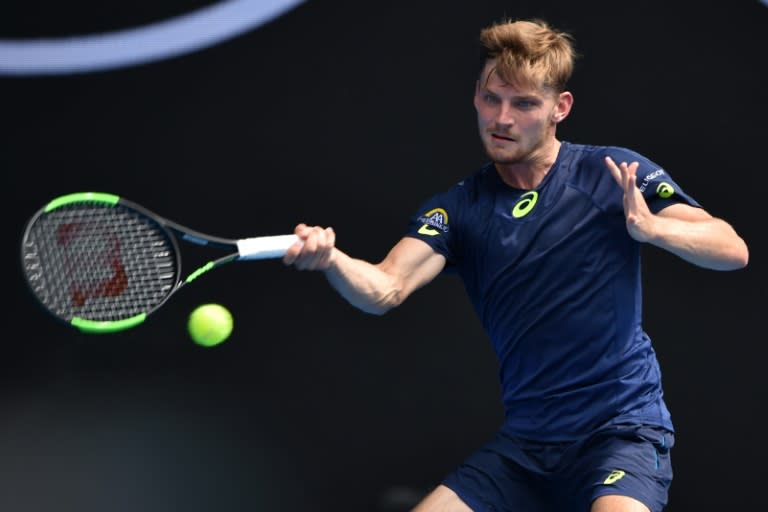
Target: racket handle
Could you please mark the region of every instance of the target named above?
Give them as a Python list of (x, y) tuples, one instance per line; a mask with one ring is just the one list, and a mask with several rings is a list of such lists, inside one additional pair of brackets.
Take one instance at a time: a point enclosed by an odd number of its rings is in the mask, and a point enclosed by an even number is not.
[(238, 259), (263, 259), (280, 258), (284, 255), (288, 248), (299, 240), (298, 236), (293, 234), (285, 235), (263, 236), (243, 239), (237, 241), (239, 255)]

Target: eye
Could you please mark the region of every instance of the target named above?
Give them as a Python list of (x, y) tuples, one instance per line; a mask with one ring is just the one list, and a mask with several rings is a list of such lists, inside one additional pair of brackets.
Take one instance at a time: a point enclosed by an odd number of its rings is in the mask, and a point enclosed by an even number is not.
[(520, 109), (525, 110), (531, 109), (536, 107), (538, 104), (535, 100), (527, 99), (521, 99), (514, 102), (515, 106)]
[(491, 105), (495, 105), (500, 103), (500, 101), (499, 97), (491, 93), (484, 93), (483, 98), (484, 102)]

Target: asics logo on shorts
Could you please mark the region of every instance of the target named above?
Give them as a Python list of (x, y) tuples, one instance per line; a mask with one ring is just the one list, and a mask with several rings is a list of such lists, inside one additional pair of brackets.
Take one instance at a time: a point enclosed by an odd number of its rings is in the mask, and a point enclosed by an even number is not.
[(622, 470), (614, 470), (609, 474), (603, 482), (604, 485), (609, 485), (613, 484), (625, 476), (625, 472)]

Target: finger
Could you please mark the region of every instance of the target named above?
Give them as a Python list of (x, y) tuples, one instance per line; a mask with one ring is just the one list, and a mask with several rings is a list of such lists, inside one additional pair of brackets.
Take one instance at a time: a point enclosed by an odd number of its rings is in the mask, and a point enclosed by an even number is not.
[(636, 173), (639, 166), (639, 162), (632, 162), (629, 166), (626, 162), (622, 162), (620, 168), (625, 180), (624, 189), (625, 187), (625, 200), (630, 209), (634, 210), (635, 206), (637, 203), (637, 195), (640, 194), (636, 184)]
[(621, 172), (619, 168), (610, 156), (606, 156), (604, 160), (605, 160), (606, 165), (613, 177), (618, 184), (623, 187), (623, 180)]
[(284, 265), (289, 266), (295, 263), (296, 260), (301, 253), (303, 245), (302, 241), (298, 241), (287, 249), (283, 256), (282, 261)]
[(320, 268), (326, 269), (330, 266), (332, 253), (335, 246), (335, 238), (336, 240), (335, 231), (329, 227), (325, 229), (326, 235), (326, 245), (325, 250), (322, 255), (320, 259)]
[(299, 223), (294, 230), (294, 233), (302, 240), (306, 238), (309, 232), (311, 232), (311, 228), (304, 223)]
[(309, 228), (302, 252), (302, 256), (297, 263), (297, 267), (303, 270), (313, 270), (317, 269), (325, 251), (326, 251), (327, 239), (326, 229), (317, 226)]
[(296, 257), (293, 262), (295, 267), (300, 270), (305, 270), (308, 262), (317, 245), (317, 241), (313, 229), (305, 225), (301, 225), (297, 230), (297, 234), (300, 238), (302, 242), (302, 246), (298, 252)]
[(629, 165), (625, 162), (623, 162), (621, 167), (622, 173), (626, 181), (625, 186), (628, 192), (632, 191), (637, 188), (636, 178), (637, 170), (639, 166), (639, 162), (633, 162)]
[(299, 240), (289, 248), (283, 258), (283, 262), (287, 265), (293, 264), (297, 269), (302, 269), (306, 266), (306, 262), (314, 249), (315, 243), (312, 237), (313, 232), (313, 228), (303, 223), (299, 223), (294, 230), (294, 234), (298, 236)]
[(631, 182), (632, 181), (636, 186), (636, 179), (637, 171), (639, 167), (639, 163), (635, 161), (631, 163), (628, 167), (628, 176)]
[(311, 254), (310, 252), (304, 262), (304, 269), (316, 270), (324, 252), (327, 241), (326, 230), (316, 226), (312, 231), (311, 239), (313, 244)]
[(303, 245), (303, 241), (302, 234), (306, 228), (306, 224), (300, 223), (294, 228), (294, 232), (299, 238), (299, 240), (288, 248), (283, 256), (282, 260), (283, 264), (288, 265), (288, 266), (293, 264), (301, 252)]

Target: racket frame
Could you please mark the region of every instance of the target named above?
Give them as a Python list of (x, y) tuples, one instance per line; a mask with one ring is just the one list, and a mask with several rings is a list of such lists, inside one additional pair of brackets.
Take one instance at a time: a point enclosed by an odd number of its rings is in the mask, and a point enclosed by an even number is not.
[[(33, 215), (27, 223), (22, 240), (21, 251), (22, 261), (25, 257), (25, 246), (34, 223), (42, 216), (62, 207), (78, 203), (98, 203), (112, 207), (120, 205), (134, 211), (152, 221), (163, 232), (173, 248), (176, 266), (176, 273), (173, 284), (166, 294), (157, 304), (145, 311), (127, 318), (112, 320), (95, 320), (74, 316), (68, 320), (50, 310), (36, 295), (37, 300), (52, 315), (85, 333), (112, 333), (132, 328), (144, 322), (148, 316), (162, 306), (180, 289), (209, 271), (237, 260), (254, 259), (268, 259), (281, 257), (287, 248), (299, 239), (294, 235), (281, 235), (236, 239), (214, 236), (187, 227), (164, 217), (134, 202), (114, 194), (101, 192), (77, 192), (60, 196), (50, 201)], [(210, 247), (229, 252), (196, 268), (184, 278), (179, 239), (195, 245)], [(32, 288), (25, 263), (21, 261), (25, 268), (24, 277)]]

